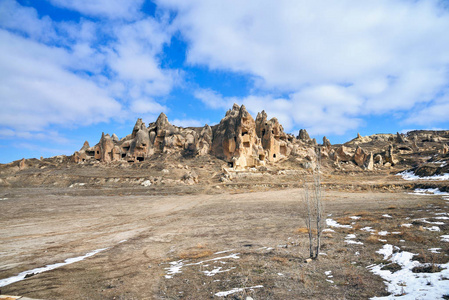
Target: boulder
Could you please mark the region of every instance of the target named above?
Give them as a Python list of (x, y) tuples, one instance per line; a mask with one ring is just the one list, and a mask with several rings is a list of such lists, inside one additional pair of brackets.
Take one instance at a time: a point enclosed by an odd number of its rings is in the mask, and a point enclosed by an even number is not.
[(381, 155), (380, 154), (376, 154), (374, 157), (374, 163), (381, 166), (383, 165), (383, 159)]
[(398, 163), (398, 161), (395, 156), (394, 152), (394, 148), (393, 145), (390, 144), (388, 149), (385, 154), (385, 162), (389, 163), (393, 166)]
[(440, 167), (434, 164), (426, 164), (421, 166), (420, 166), (416, 169), (414, 173), (418, 176), (421, 177), (426, 177), (436, 175), (439, 168)]
[(336, 153), (340, 161), (347, 162), (351, 161), (352, 159), (352, 155), (351, 150), (350, 148), (343, 145), (336, 149)]
[(365, 170), (369, 170), (370, 171), (374, 169), (374, 165), (373, 154), (371, 151), (370, 153), (367, 157), (364, 163), (364, 166)]
[(198, 176), (194, 171), (190, 171), (183, 175), (183, 177), (181, 179), (184, 183), (190, 185), (197, 184), (198, 182)]
[(358, 166), (363, 167), (368, 156), (368, 154), (365, 150), (358, 146), (356, 149), (353, 159), (354, 159), (354, 161)]

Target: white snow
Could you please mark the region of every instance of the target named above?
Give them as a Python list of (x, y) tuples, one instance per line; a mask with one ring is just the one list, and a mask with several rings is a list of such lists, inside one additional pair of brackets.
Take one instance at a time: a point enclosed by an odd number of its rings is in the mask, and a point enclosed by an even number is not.
[(249, 287), (239, 288), (235, 288), (231, 290), (222, 292), (215, 293), (215, 296), (221, 297), (225, 297), (225, 296), (246, 290), (250, 289), (263, 288), (263, 285), (256, 285), (258, 286)]
[(385, 231), (381, 231), (377, 233), (377, 234), (381, 236), (385, 236), (389, 234), (389, 232)]
[[(174, 275), (182, 272), (182, 268), (186, 266), (190, 266), (199, 265), (203, 264), (207, 262), (212, 262), (217, 261), (223, 264), (226, 264), (223, 262), (221, 262), (221, 260), (226, 259), (233, 258), (231, 259), (236, 259), (240, 258), (239, 253), (236, 253), (226, 256), (209, 259), (207, 260), (194, 263), (188, 263), (187, 265), (185, 260), (181, 260), (168, 263), (172, 266), (165, 268), (166, 272), (165, 278), (169, 279), (174, 277)], [(226, 271), (221, 271), (221, 267), (220, 266), (218, 271), (208, 271), (204, 272), (207, 276), (212, 276), (216, 274), (217, 273), (224, 272), (228, 272)], [(207, 275), (207, 273), (205, 272), (216, 272), (212, 275)]]
[(441, 241), (444, 242), (449, 242), (449, 235), (442, 235), (441, 237)]
[(428, 176), (420, 177), (416, 175), (411, 171), (404, 171), (395, 175), (400, 176), (405, 180), (410, 180), (408, 181), (417, 180), (449, 180), (449, 173), (447, 173), (439, 175)]
[(27, 275), (33, 275), (41, 273), (55, 269), (66, 265), (81, 261), (98, 253), (108, 249), (109, 248), (101, 248), (103, 249), (98, 249), (90, 252), (82, 256), (71, 258), (66, 259), (65, 261), (61, 263), (57, 263), (45, 266), (46, 267), (41, 267), (26, 271), (19, 273), (18, 275), (3, 279), (0, 280), (0, 287), (6, 286), (13, 283), (23, 280), (24, 280)]
[(373, 273), (382, 277), (385, 281), (388, 291), (392, 295), (384, 297), (375, 297), (371, 299), (392, 299), (397, 297), (403, 299), (438, 299), (447, 294), (448, 288), (447, 280), (443, 280), (443, 278), (449, 278), (449, 263), (438, 265), (442, 270), (441, 272), (429, 273), (413, 273), (412, 268), (420, 266), (425, 266), (425, 264), (421, 264), (417, 261), (411, 261), (416, 254), (404, 251), (392, 254), (392, 245), (384, 245), (377, 253), (384, 255), (384, 259), (391, 256), (390, 261), (399, 265), (403, 268), (393, 273), (388, 270), (382, 270), (383, 264), (371, 266), (368, 267)]
[(361, 218), (360, 216), (351, 216), (350, 218), (354, 220), (357, 220)]
[(389, 244), (387, 244), (383, 246), (383, 248), (375, 252), (382, 255), (383, 255), (385, 260), (393, 254), (393, 246)]
[(76, 186), (83, 186), (87, 184), (85, 183), (75, 183), (73, 184), (72, 184), (68, 187), (71, 188), (72, 188)]
[(323, 232), (336, 232), (332, 229), (328, 228), (323, 230), (321, 231)]
[(424, 218), (420, 219), (416, 219), (423, 222), (424, 223), (436, 225), (443, 225), (446, 223), (442, 222), (433, 222), (429, 221)]
[(384, 216), (382, 217), (388, 218), (392, 218), (392, 216), (388, 214), (385, 214), (381, 216)]
[(442, 249), (440, 248), (431, 248), (427, 250), (431, 251), (430, 252), (438, 254), (439, 253), (441, 253), (438, 251)]
[(234, 269), (236, 269), (236, 267), (231, 267), (230, 269), (222, 270), (221, 271), (222, 267), (217, 267), (215, 268), (211, 271), (203, 271), (203, 273), (207, 276), (213, 276), (219, 273), (220, 273), (228, 272)]
[[(445, 192), (441, 192), (439, 189), (439, 188), (429, 188), (425, 189), (415, 189), (413, 193), (409, 193), (411, 194), (424, 195), (449, 195), (449, 193)], [(449, 181), (449, 178), (448, 179)]]
[(352, 228), (352, 226), (350, 225), (344, 225), (340, 224), (334, 220), (332, 219), (326, 219), (326, 225), (331, 227), (342, 228)]
[(354, 234), (348, 234), (345, 238), (345, 243), (350, 244), (364, 245), (363, 244), (362, 242), (351, 240), (356, 238), (356, 235)]
[(404, 224), (401, 224), (401, 227), (405, 227), (410, 228), (408, 227), (414, 226), (412, 224), (408, 223)]
[(147, 187), (151, 186), (152, 184), (150, 180), (146, 180), (142, 182), (141, 185)]
[(431, 231), (440, 231), (440, 228), (437, 226), (433, 226), (431, 227), (422, 227), (425, 229)]
[(374, 232), (375, 230), (371, 228), (373, 227), (363, 227), (365, 228), (361, 228), (360, 230), (370, 232)]
[(0, 201), (7, 200), (9, 199), (7, 198), (0, 198)]

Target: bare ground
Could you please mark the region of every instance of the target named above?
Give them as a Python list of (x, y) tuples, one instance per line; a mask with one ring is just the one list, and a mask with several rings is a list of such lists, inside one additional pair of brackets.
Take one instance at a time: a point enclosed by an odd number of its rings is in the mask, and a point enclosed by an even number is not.
[[(112, 189), (100, 192), (94, 188), (68, 188), (26, 188), (2, 189), (2, 195), (8, 199), (0, 201), (0, 279), (9, 277), (24, 271), (83, 255), (95, 249), (109, 248), (82, 261), (40, 274), (1, 288), (1, 293), (44, 299), (195, 299), (219, 298), (216, 293), (239, 288), (264, 286), (260, 288), (243, 289), (226, 297), (240, 299), (249, 294), (255, 299), (349, 299), (356, 299), (387, 295), (382, 279), (368, 271), (365, 266), (382, 261), (382, 257), (374, 252), (384, 245), (375, 235), (357, 230), (364, 226), (372, 226), (375, 230), (399, 231), (400, 234), (383, 237), (390, 243), (401, 244), (402, 248), (419, 254), (424, 262), (448, 262), (449, 243), (441, 243), (439, 237), (449, 233), (449, 225), (440, 226), (441, 232), (430, 232), (418, 221), (409, 229), (400, 226), (408, 218), (428, 218), (434, 211), (449, 212), (448, 206), (440, 197), (412, 195), (403, 192), (357, 191), (327, 190), (325, 196), (325, 212), (342, 224), (354, 222), (349, 216), (361, 216), (352, 229), (335, 229), (335, 233), (326, 234), (323, 241), (323, 253), (317, 262), (305, 263), (308, 252), (306, 238), (298, 229), (305, 226), (300, 212), (301, 189), (290, 188), (257, 192), (257, 186), (251, 190), (228, 190), (218, 194), (206, 191), (194, 194), (168, 195), (146, 193), (133, 193), (125, 189)], [(351, 245), (344, 242), (345, 235), (356, 232), (363, 245)], [(169, 277), (170, 262), (182, 260), (182, 272)], [(441, 254), (432, 254), (428, 248), (441, 247)], [(219, 269), (224, 272), (209, 276), (204, 272)], [(325, 271), (332, 271), (332, 277), (325, 276)], [(237, 257), (218, 259), (232, 254)], [(387, 213), (393, 218), (381, 217)]]

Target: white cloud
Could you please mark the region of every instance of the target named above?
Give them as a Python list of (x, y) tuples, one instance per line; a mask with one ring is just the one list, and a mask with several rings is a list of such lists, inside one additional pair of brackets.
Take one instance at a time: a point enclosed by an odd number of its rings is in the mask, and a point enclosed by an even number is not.
[(0, 112), (0, 125), (21, 131), (22, 130), (35, 131), (44, 129), (51, 124), (55, 124), (70, 127), (74, 124), (80, 124), (87, 125), (108, 120), (112, 117), (120, 114), (121, 106), (117, 101), (108, 96), (107, 92), (101, 89), (89, 80), (78, 76), (65, 69), (66, 65), (70, 63), (70, 55), (63, 49), (49, 47), (14, 35), (4, 30), (0, 30), (0, 84), (0, 90), (2, 110)]
[(233, 103), (234, 100), (229, 98), (224, 98), (217, 92), (210, 89), (198, 89), (194, 91), (194, 97), (195, 97), (200, 100), (208, 107), (214, 109), (228, 109), (232, 107)]
[(428, 125), (431, 124), (441, 124), (448, 121), (449, 117), (448, 118), (449, 112), (449, 93), (447, 93), (442, 96), (434, 101), (433, 104), (416, 111), (404, 121), (408, 124)]
[[(167, 95), (175, 84), (179, 83), (181, 76), (178, 70), (161, 68), (159, 56), (165, 44), (170, 43), (171, 31), (163, 16), (159, 19), (149, 17), (127, 22), (109, 21), (95, 22), (82, 19), (78, 22), (55, 22), (47, 16), (40, 17), (34, 8), (22, 6), (13, 0), (0, 0), (0, 100), (2, 107), (0, 114), (0, 137), (34, 138), (57, 126), (74, 128), (109, 121), (113, 119), (133, 119), (137, 117), (152, 117), (168, 109), (157, 102), (154, 97)], [(139, 8), (143, 1), (107, 1), (102, 9), (99, 1), (88, 1), (84, 9), (92, 14), (108, 14), (109, 18), (123, 17)], [(58, 1), (59, 5), (75, 9), (82, 6), (82, 1)]]
[(56, 38), (56, 33), (54, 29), (53, 24), (50, 18), (46, 16), (39, 18), (35, 9), (21, 6), (14, 0), (0, 0), (0, 26), (9, 29), (15, 30), (27, 35), (32, 38), (47, 41), (52, 40)]
[(139, 15), (139, 11), (144, 1), (145, 0), (50, 0), (50, 2), (56, 6), (69, 9), (74, 10), (86, 15), (93, 16), (107, 17), (113, 19), (117, 19), (121, 18), (126, 19), (135, 19)]
[[(362, 124), (360, 118), (367, 115), (403, 112), (409, 114), (427, 103), (427, 113), (432, 114), (445, 107), (431, 101), (449, 84), (449, 77), (446, 70), (449, 65), (449, 34), (449, 13), (441, 8), (438, 1), (341, 1), (255, 1), (219, 0), (215, 1), (199, 0), (190, 1), (174, 0), (157, 1), (159, 5), (176, 11), (175, 25), (188, 42), (187, 62), (192, 65), (206, 66), (210, 68), (248, 74), (254, 81), (253, 102), (269, 104), (268, 98), (276, 99), (277, 92), (289, 94), (283, 101), (272, 102), (270, 109), (290, 118), (291, 124), (312, 126), (312, 130), (321, 133), (343, 133)], [(212, 108), (224, 108), (223, 99), (217, 98), (209, 90), (194, 94)], [(271, 95), (261, 100), (258, 94)], [(424, 120), (431, 122), (431, 117)]]
[(145, 114), (149, 113), (156, 114), (167, 111), (167, 108), (151, 100), (146, 100), (140, 99), (131, 103), (130, 108), (131, 112), (133, 112), (139, 114)]
[(171, 124), (180, 127), (204, 127), (208, 122), (203, 120), (191, 119), (175, 119), (172, 121), (170, 121)]
[(361, 125), (361, 121), (356, 115), (360, 113), (362, 100), (347, 92), (343, 87), (335, 86), (317, 86), (302, 90), (301, 92), (293, 93), (284, 98), (277, 98), (270, 96), (257, 96), (253, 95), (245, 97), (224, 97), (218, 93), (209, 89), (195, 91), (194, 95), (209, 107), (216, 108), (229, 109), (233, 103), (243, 104), (254, 117), (264, 109), (267, 113), (269, 118), (276, 117), (283, 126), (285, 130), (289, 132), (294, 129), (298, 129), (298, 124), (306, 128), (312, 134), (342, 134), (348, 130)]

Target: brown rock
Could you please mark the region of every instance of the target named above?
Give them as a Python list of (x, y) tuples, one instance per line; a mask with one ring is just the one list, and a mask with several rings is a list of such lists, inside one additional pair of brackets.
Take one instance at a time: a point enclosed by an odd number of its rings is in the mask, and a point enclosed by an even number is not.
[(350, 152), (350, 148), (347, 147), (343, 145), (336, 149), (336, 153), (339, 159), (344, 162), (348, 162), (352, 160), (352, 153)]
[(354, 158), (353, 158), (356, 164), (361, 167), (365, 165), (364, 164), (368, 156), (368, 154), (365, 150), (358, 146), (356, 149), (354, 156)]
[(19, 169), (22, 170), (26, 168), (26, 160), (27, 159), (23, 158), (22, 159), (19, 163)]

